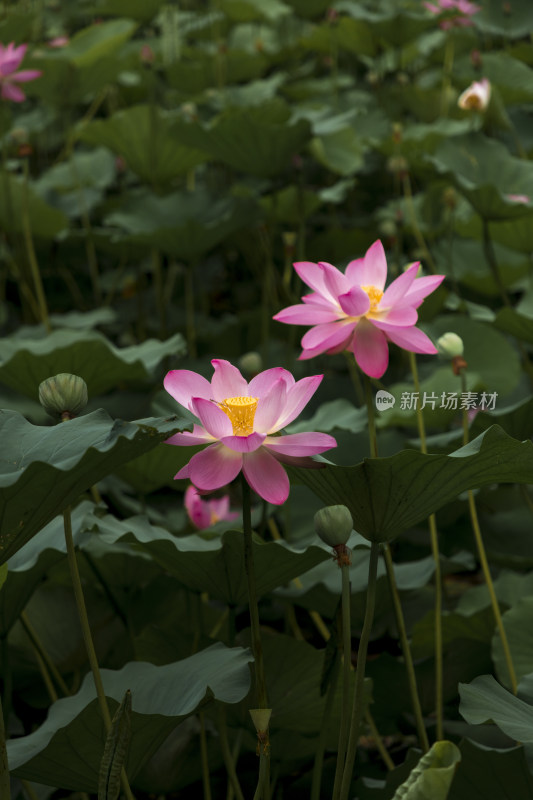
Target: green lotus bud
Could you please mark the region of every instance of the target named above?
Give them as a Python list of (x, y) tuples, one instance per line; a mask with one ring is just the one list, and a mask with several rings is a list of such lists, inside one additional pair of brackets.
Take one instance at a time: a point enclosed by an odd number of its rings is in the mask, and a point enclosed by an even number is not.
[(351, 534), (353, 527), (353, 521), (350, 512), (346, 506), (342, 505), (334, 505), (322, 509), (315, 514), (314, 519), (314, 524), (316, 533), (325, 543), (334, 548), (347, 542)]
[(440, 337), (437, 341), (437, 348), (440, 355), (445, 358), (452, 359), (463, 355), (464, 347), (462, 339), (456, 334), (452, 332), (447, 332)]
[(39, 400), (44, 409), (50, 416), (68, 419), (79, 415), (87, 405), (88, 399), (87, 385), (81, 377), (67, 373), (61, 373), (42, 382), (39, 387)]
[(249, 712), (257, 732), (265, 732), (268, 728), (272, 712), (272, 709), (250, 709)]
[(251, 375), (255, 375), (262, 371), (262, 359), (260, 354), (255, 351), (250, 351), (241, 356), (239, 360), (239, 366), (244, 373)]

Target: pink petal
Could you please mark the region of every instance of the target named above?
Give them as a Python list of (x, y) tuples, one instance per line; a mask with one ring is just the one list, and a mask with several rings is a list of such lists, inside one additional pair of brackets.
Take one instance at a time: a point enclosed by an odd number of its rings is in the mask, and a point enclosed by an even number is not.
[(399, 306), (379, 314), (379, 316), (372, 318), (372, 323), (377, 326), (375, 327), (382, 328), (381, 322), (386, 323), (388, 325), (394, 325), (400, 327), (410, 327), (415, 325), (418, 319), (418, 315), (416, 309), (410, 306)]
[(250, 397), (265, 398), (270, 392), (275, 384), (282, 379), (287, 387), (294, 385), (295, 381), (291, 373), (285, 369), (280, 367), (276, 367), (264, 371), (255, 376), (250, 382), (248, 388)]
[(356, 281), (357, 285), (363, 285), (374, 286), (381, 290), (384, 288), (387, 275), (387, 265), (385, 253), (382, 243), (378, 240), (371, 245), (364, 257), (363, 264), (361, 265), (361, 259), (351, 262), (346, 269), (346, 273), (351, 282)]
[(215, 372), (211, 382), (212, 396), (216, 401), (222, 401), (228, 398), (244, 396), (249, 396), (248, 384), (241, 374), (237, 367), (225, 360), (215, 358), (212, 362)]
[(318, 265), (324, 273), (324, 283), (327, 291), (334, 302), (336, 302), (339, 295), (344, 294), (349, 291), (350, 285), (345, 275), (334, 266), (326, 262), (319, 262)]
[(187, 446), (203, 444), (213, 441), (213, 437), (202, 427), (194, 424), (192, 433), (188, 432), (178, 433), (166, 440), (165, 443), (180, 446)]
[(293, 265), (297, 273), (304, 283), (319, 294), (328, 296), (325, 286), (324, 275), (318, 264), (311, 262), (303, 261), (305, 262), (295, 262)]
[(219, 443), (210, 446), (193, 456), (188, 465), (188, 472), (191, 480), (197, 488), (205, 490), (212, 490), (220, 488), (231, 482), (241, 471), (243, 455), (230, 449)]
[(191, 401), (193, 397), (202, 397), (209, 400), (212, 396), (211, 384), (204, 377), (190, 370), (171, 370), (166, 375), (164, 381), (164, 388), (180, 405), (191, 410)]
[(287, 398), (283, 412), (277, 423), (277, 430), (279, 430), (287, 425), (297, 417), (305, 407), (318, 388), (323, 378), (323, 374), (304, 378), (299, 381), (288, 391)]
[(400, 347), (411, 352), (429, 354), (437, 354), (437, 349), (426, 334), (421, 330), (415, 327), (409, 328), (399, 328), (392, 325), (390, 329), (384, 325), (379, 326), (385, 331), (388, 339)]
[(334, 303), (329, 297), (325, 297), (314, 292), (301, 297), (302, 302), (306, 305), (328, 310), (338, 312), (338, 308), (336, 302)]
[(354, 317), (358, 317), (367, 313), (370, 307), (370, 299), (366, 292), (357, 286), (354, 286), (345, 294), (340, 295), (338, 299), (342, 309), (348, 316)]
[(222, 497), (213, 499), (209, 501), (209, 505), (212, 512), (219, 520), (225, 520), (230, 521), (236, 519), (241, 515), (237, 512), (229, 512), (230, 503), (229, 496), (225, 495)]
[(25, 71), (20, 71), (10, 76), (10, 81), (21, 82), (27, 82), (38, 78), (42, 76), (42, 71), (38, 70), (23, 70)]
[(198, 529), (204, 529), (209, 527), (211, 523), (211, 512), (207, 502), (203, 501), (194, 486), (190, 485), (185, 492), (184, 503), (187, 512), (190, 519)]
[(303, 348), (313, 350), (317, 354), (338, 346), (349, 339), (354, 328), (357, 323), (349, 320), (322, 324), (313, 327), (303, 336), (301, 343)]
[(273, 320), (291, 324), (312, 325), (329, 322), (337, 319), (340, 315), (338, 311), (334, 311), (331, 307), (328, 309), (316, 306), (303, 304), (305, 305), (294, 305), (286, 308), (274, 315)]
[(271, 452), (283, 454), (295, 457), (307, 457), (321, 453), (337, 446), (336, 440), (328, 434), (315, 432), (304, 432), (274, 437), (268, 437), (265, 441), (265, 445)]
[(398, 302), (402, 300), (411, 287), (416, 277), (420, 264), (419, 262), (415, 262), (408, 269), (392, 282), (383, 295), (379, 304), (379, 310), (384, 310), (392, 307)]
[(279, 430), (276, 424), (281, 415), (286, 404), (287, 392), (287, 385), (281, 377), (272, 387), (269, 393), (264, 397), (259, 400), (254, 419), (254, 430), (266, 433)]
[(28, 45), (22, 45), (16, 48), (14, 47), (14, 43), (10, 43), (7, 47), (0, 61), (0, 76), (6, 76), (14, 72), (18, 68), (24, 57)]
[(445, 277), (442, 275), (434, 275), (415, 279), (413, 284), (404, 297), (404, 300), (412, 306), (416, 308), (421, 304), (425, 297), (437, 288), (441, 284)]
[(253, 490), (266, 501), (276, 505), (282, 505), (288, 497), (290, 486), (288, 477), (284, 469), (278, 461), (263, 447), (253, 453), (243, 455), (243, 475)]
[(2, 80), (1, 85), (1, 96), (5, 99), (11, 100), (15, 102), (23, 102), (26, 98), (25, 94), (16, 86)]
[(183, 467), (179, 470), (179, 471), (174, 477), (175, 480), (180, 479), (189, 479), (189, 466), (190, 462)]
[(378, 378), (382, 377), (386, 370), (388, 365), (388, 349), (387, 340), (385, 334), (371, 323), (366, 320), (361, 320), (357, 326), (355, 331), (351, 348), (353, 350), (356, 361), (362, 371), (371, 377)]
[(230, 435), (221, 437), (221, 443), (233, 451), (240, 453), (247, 453), (256, 451), (263, 443), (266, 437), (266, 433), (253, 432), (253, 433), (247, 436)]
[(201, 398), (193, 398), (191, 404), (193, 413), (196, 414), (209, 434), (215, 438), (220, 439), (225, 436), (229, 436), (233, 435), (233, 426), (228, 416), (215, 402)]

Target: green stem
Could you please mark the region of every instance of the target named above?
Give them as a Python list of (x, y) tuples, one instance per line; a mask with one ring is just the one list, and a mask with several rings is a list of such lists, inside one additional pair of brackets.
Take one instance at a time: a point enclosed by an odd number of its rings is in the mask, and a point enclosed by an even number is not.
[(511, 303), (502, 281), (498, 264), (496, 258), (490, 233), (488, 220), (482, 217), (483, 248), (486, 260), (488, 264), (502, 299), (504, 306), (511, 307)]
[[(517, 680), (508, 640), (493, 582), (479, 523), (474, 493), (469, 489), (468, 494), (468, 500), (471, 522), (482, 570), (489, 594), (496, 625), (501, 641), (512, 690), (515, 695), (517, 694)], [(469, 440), (468, 411), (464, 407), (463, 412), (463, 445), (467, 444)], [(460, 372), (462, 392), (466, 392), (466, 376), (464, 367)]]
[(45, 649), (40, 638), (31, 623), (26, 612), (22, 611), (20, 615), (20, 621), (26, 633), (32, 642), (34, 646), (40, 655), (64, 696), (70, 696), (71, 693), (59, 671)]
[[(443, 724), (443, 652), (442, 629), (442, 579), (437, 527), (435, 514), (431, 514), (428, 520), (430, 532), (431, 548), (434, 562), (435, 574), (435, 596), (434, 615), (435, 677), (436, 729), (436, 737), (438, 741), (444, 739)], [(419, 403), (416, 404), (417, 421), (422, 453), (427, 454), (427, 444), (425, 426), (422, 410)], [(420, 386), (415, 354), (410, 351), (409, 356), (415, 392), (420, 398)]]
[[(379, 544), (373, 541), (371, 545), (369, 563), (369, 568), (365, 615), (358, 651), (356, 674), (348, 744), (342, 782), (340, 789), (339, 800), (348, 800), (359, 735), (359, 731), (364, 712), (364, 680), (368, 647), (374, 616), (376, 593), (378, 559), (379, 551)], [(336, 795), (332, 796), (337, 800)]]
[(238, 800), (244, 800), (244, 797), (237, 774), (234, 761), (229, 747), (228, 736), (226, 721), (226, 709), (224, 705), (218, 703), (218, 725), (219, 739), (224, 762), (228, 776), (229, 781)]
[(395, 765), (387, 750), (371, 713), (368, 707), (365, 713), (365, 719), (370, 729), (372, 736), (376, 743), (377, 748), (383, 760), (388, 771), (392, 771), (395, 769)]
[(46, 299), (33, 243), (28, 208), (28, 169), (27, 162), (25, 159), (25, 177), (22, 210), (22, 214), (23, 232), (27, 255), (34, 284), (40, 315), (40, 320), (46, 329), (47, 333), (51, 333), (51, 327)]
[(354, 359), (353, 354), (345, 351), (345, 355), (351, 380), (353, 385), (356, 396), (358, 406), (362, 406), (365, 400), (365, 396), (361, 382), (359, 372)]
[(369, 435), (370, 453), (372, 458), (378, 458), (378, 453), (377, 436), (375, 422), (375, 418), (373, 400), (372, 389), (369, 377), (364, 373), (365, 394), (367, 409)]
[(388, 544), (386, 544), (383, 549), (391, 597), (393, 603), (403, 656), (407, 674), (409, 690), (414, 713), (419, 740), (421, 746), (425, 753), (429, 750), (429, 744), (427, 734), (424, 724), (418, 692), (413, 661), (408, 639), (405, 622), (398, 590), (396, 583), (392, 558)]
[(10, 781), (9, 770), (4, 722), (1, 694), (0, 695), (0, 797), (4, 800), (10, 800), (11, 796), (10, 787)]
[(334, 782), (333, 797), (338, 793), (342, 777), (348, 738), (350, 719), (348, 711), (350, 707), (351, 639), (351, 600), (349, 564), (341, 564), (342, 588), (342, 629), (343, 651), (343, 688), (336, 768)]
[[(92, 673), (100, 709), (107, 734), (111, 727), (111, 718), (101, 677), (93, 641), (78, 566), (72, 532), (71, 513), (70, 505), (63, 512), (65, 543), (66, 541), (67, 558), (77, 607), (80, 624), (87, 654)], [(134, 800), (124, 768), (121, 777), (122, 788), (128, 800)]]
[[(339, 664), (338, 659), (336, 659), (329, 685), (324, 707), (319, 736), (315, 751), (310, 800), (319, 800), (320, 798), (322, 776), (325, 747), (329, 724), (334, 704), (334, 700), (338, 681), (339, 669)], [(344, 701), (341, 709), (344, 710)]]
[(418, 224), (413, 198), (411, 184), (409, 175), (406, 171), (402, 181), (403, 191), (405, 201), (416, 241), (419, 247), (422, 251), (426, 262), (431, 272), (435, 274), (437, 271), (435, 263), (432, 257), (422, 232)]
[[(252, 650), (254, 657), (256, 696), (257, 708), (264, 709), (269, 709), (263, 658), (254, 564), (252, 540), (251, 509), (251, 494), (249, 486), (243, 474), (242, 480), (244, 553), (245, 570), (247, 578)], [(264, 733), (263, 741), (259, 741), (260, 765), (258, 782), (255, 797), (268, 800), (270, 793), (270, 776), (269, 737), (268, 727)]]
[(205, 723), (205, 717), (204, 712), (199, 712), (200, 726), (200, 745), (202, 770), (203, 792), (204, 800), (212, 800), (210, 781), (209, 767), (206, 736)]

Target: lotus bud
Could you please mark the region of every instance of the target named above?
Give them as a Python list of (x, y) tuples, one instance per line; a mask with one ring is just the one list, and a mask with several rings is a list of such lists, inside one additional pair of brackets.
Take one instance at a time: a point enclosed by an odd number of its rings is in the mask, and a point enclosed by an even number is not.
[(86, 407), (88, 400), (87, 385), (81, 377), (67, 373), (62, 373), (44, 380), (39, 386), (39, 401), (47, 413), (51, 416), (65, 420), (79, 415)]
[(452, 332), (447, 332), (440, 337), (437, 341), (437, 348), (439, 353), (443, 358), (450, 359), (463, 355), (464, 347), (462, 339), (456, 334)]
[(244, 354), (239, 360), (239, 366), (243, 371), (245, 373), (255, 376), (262, 370), (262, 359), (259, 353), (255, 351), (251, 351)]
[(318, 511), (314, 517), (314, 524), (317, 535), (328, 545), (335, 548), (340, 545), (345, 545), (351, 534), (353, 527), (353, 521), (349, 509), (343, 505), (336, 505), (326, 507)]

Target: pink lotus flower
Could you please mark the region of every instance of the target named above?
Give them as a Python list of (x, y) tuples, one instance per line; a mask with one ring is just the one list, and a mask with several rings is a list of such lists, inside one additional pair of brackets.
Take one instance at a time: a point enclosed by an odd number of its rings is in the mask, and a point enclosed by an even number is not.
[(458, 106), (464, 110), (470, 110), (483, 111), (488, 107), (491, 94), (491, 86), (490, 82), (486, 77), (479, 81), (475, 81), (462, 93), (458, 99)]
[(206, 529), (218, 522), (224, 520), (229, 521), (237, 519), (240, 515), (236, 512), (230, 512), (229, 507), (229, 496), (227, 495), (217, 498), (203, 499), (197, 489), (192, 485), (187, 488), (185, 493), (184, 504), (189, 518), (196, 528), (200, 529)]
[(0, 44), (0, 93), (2, 98), (22, 103), (25, 99), (25, 95), (21, 89), (14, 84), (31, 81), (41, 76), (42, 72), (38, 70), (33, 70), (17, 71), (23, 59), (27, 49), (26, 44), (15, 47), (14, 42), (12, 42), (6, 46)]
[(472, 16), (481, 10), (481, 6), (475, 4), (467, 0), (437, 0), (437, 4), (430, 2), (423, 2), (423, 4), (433, 15), (439, 15), (448, 10), (457, 10), (459, 14), (440, 22), (439, 25), (442, 29), (447, 30), (453, 27), (464, 27), (473, 25)]
[(268, 502), (279, 505), (286, 501), (289, 491), (289, 479), (280, 462), (303, 466), (313, 466), (314, 462), (308, 457), (336, 447), (336, 440), (327, 434), (312, 432), (279, 436), (278, 432), (296, 418), (307, 404), (322, 380), (322, 375), (304, 378), (296, 383), (290, 372), (282, 368), (269, 369), (258, 374), (248, 384), (236, 367), (224, 360), (213, 360), (214, 374), (211, 382), (190, 370), (173, 370), (166, 374), (164, 387), (179, 404), (189, 409), (200, 420), (201, 425), (195, 424), (192, 433), (179, 433), (168, 439), (166, 443), (180, 446), (206, 444), (210, 445), (192, 457), (188, 464), (176, 474), (175, 479), (188, 478), (199, 490), (215, 490), (231, 482), (242, 470), (244, 477), (253, 490)]
[(531, 202), (531, 198), (529, 196), (522, 194), (507, 194), (503, 196), (507, 201), (520, 204), (528, 204)]
[(350, 262), (344, 274), (327, 262), (298, 262), (293, 265), (301, 279), (315, 291), (302, 297), (303, 305), (290, 306), (274, 316), (276, 320), (286, 323), (314, 326), (302, 338), (303, 351), (299, 358), (305, 360), (323, 353), (336, 353), (346, 350), (352, 351), (359, 366), (369, 377), (380, 378), (388, 367), (388, 341), (392, 342), (409, 351), (418, 353), (435, 354), (437, 350), (425, 333), (415, 327), (418, 317), (416, 309), (427, 295), (445, 279), (442, 275), (416, 278), (420, 262), (414, 263), (384, 290), (388, 266), (381, 241), (376, 241), (368, 250), (364, 257)]

